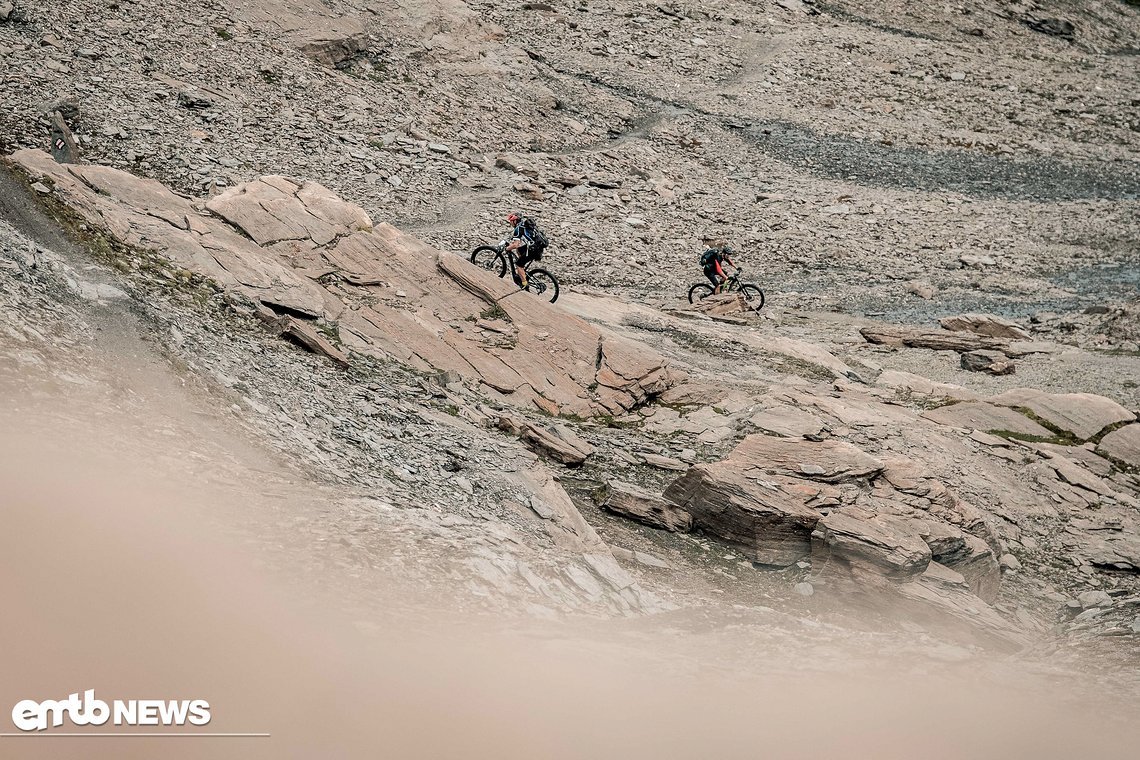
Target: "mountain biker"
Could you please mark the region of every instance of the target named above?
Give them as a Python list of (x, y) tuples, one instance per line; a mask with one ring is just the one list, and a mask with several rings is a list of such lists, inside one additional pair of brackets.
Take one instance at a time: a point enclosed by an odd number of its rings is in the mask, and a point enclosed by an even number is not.
[(736, 264), (731, 257), (733, 250), (730, 246), (708, 248), (702, 255), (700, 261), (705, 275), (713, 285), (713, 295), (719, 294), (721, 287), (728, 278), (723, 269), (723, 264), (726, 263), (736, 268)]
[(540, 232), (534, 220), (529, 217), (524, 217), (513, 211), (507, 218), (513, 229), (511, 242), (507, 245), (506, 250), (518, 250), (515, 261), (516, 279), (523, 290), (527, 288), (526, 266), (531, 262), (539, 259), (546, 244), (546, 236)]

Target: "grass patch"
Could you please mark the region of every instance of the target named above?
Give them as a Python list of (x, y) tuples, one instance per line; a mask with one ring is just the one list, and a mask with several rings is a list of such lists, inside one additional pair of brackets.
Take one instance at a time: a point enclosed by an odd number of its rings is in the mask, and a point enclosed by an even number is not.
[(1077, 437), (1071, 433), (1063, 430), (1046, 420), (1042, 418), (1028, 408), (1015, 406), (1010, 408), (1020, 413), (1041, 426), (1052, 432), (1057, 440), (1053, 441), (1062, 445), (1073, 446), (1077, 446), (1085, 442), (1084, 440)]
[(335, 322), (319, 322), (315, 324), (315, 329), (326, 337), (331, 342), (337, 345), (343, 345), (339, 331), (339, 324)]
[(1045, 443), (1063, 445), (1072, 445), (1068, 440), (1053, 436), (1041, 436), (1006, 430), (987, 430), (986, 432), (992, 435), (1008, 440), (1032, 443)]
[(230, 41), (234, 39), (234, 35), (226, 29), (221, 27), (215, 27), (214, 31), (217, 36), (221, 39), (226, 41)]
[(511, 318), (507, 313), (497, 302), (480, 313), (480, 318), (487, 320), (499, 320), (511, 323)]

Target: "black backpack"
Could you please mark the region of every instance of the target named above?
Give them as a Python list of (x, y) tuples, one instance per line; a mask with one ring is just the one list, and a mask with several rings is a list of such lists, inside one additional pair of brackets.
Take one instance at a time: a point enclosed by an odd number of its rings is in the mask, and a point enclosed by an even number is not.
[(535, 259), (540, 259), (544, 251), (549, 244), (549, 240), (542, 231), (538, 229), (536, 222), (531, 217), (525, 217), (522, 222), (523, 229), (531, 240), (530, 249)]
[(702, 268), (709, 268), (720, 253), (719, 249), (714, 248), (710, 248), (703, 253), (700, 258), (700, 264)]

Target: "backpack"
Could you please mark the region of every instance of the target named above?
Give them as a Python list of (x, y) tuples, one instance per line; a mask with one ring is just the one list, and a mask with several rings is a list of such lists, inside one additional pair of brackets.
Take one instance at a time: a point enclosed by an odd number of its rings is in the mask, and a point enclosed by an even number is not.
[(530, 240), (530, 249), (535, 259), (541, 259), (543, 253), (545, 249), (549, 245), (549, 241), (545, 234), (538, 228), (536, 223), (532, 218), (527, 217), (522, 220), (521, 225), (524, 231)]
[(700, 263), (701, 267), (706, 269), (712, 266), (715, 259), (718, 258), (720, 251), (714, 248), (710, 248), (703, 253), (700, 258)]

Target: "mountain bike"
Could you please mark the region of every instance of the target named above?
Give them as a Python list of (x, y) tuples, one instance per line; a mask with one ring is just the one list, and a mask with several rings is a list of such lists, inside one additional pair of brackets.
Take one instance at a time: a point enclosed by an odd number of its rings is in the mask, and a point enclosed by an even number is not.
[[(737, 267), (733, 274), (721, 285), (720, 293), (739, 292), (744, 298), (747, 306), (754, 311), (762, 309), (765, 303), (765, 295), (760, 287), (751, 283), (743, 283), (739, 280), (743, 270)], [(713, 294), (714, 287), (706, 281), (692, 285), (688, 292), (688, 299), (691, 304), (703, 300)]]
[[(515, 271), (516, 265), (515, 251), (506, 249), (512, 239), (504, 239), (494, 246), (485, 245), (475, 248), (470, 256), (470, 262), (503, 278), (510, 271), (515, 284), (522, 286)], [(551, 303), (557, 301), (559, 294), (559, 284), (554, 275), (544, 268), (529, 268), (529, 263), (526, 269), (527, 283), (525, 290)]]

